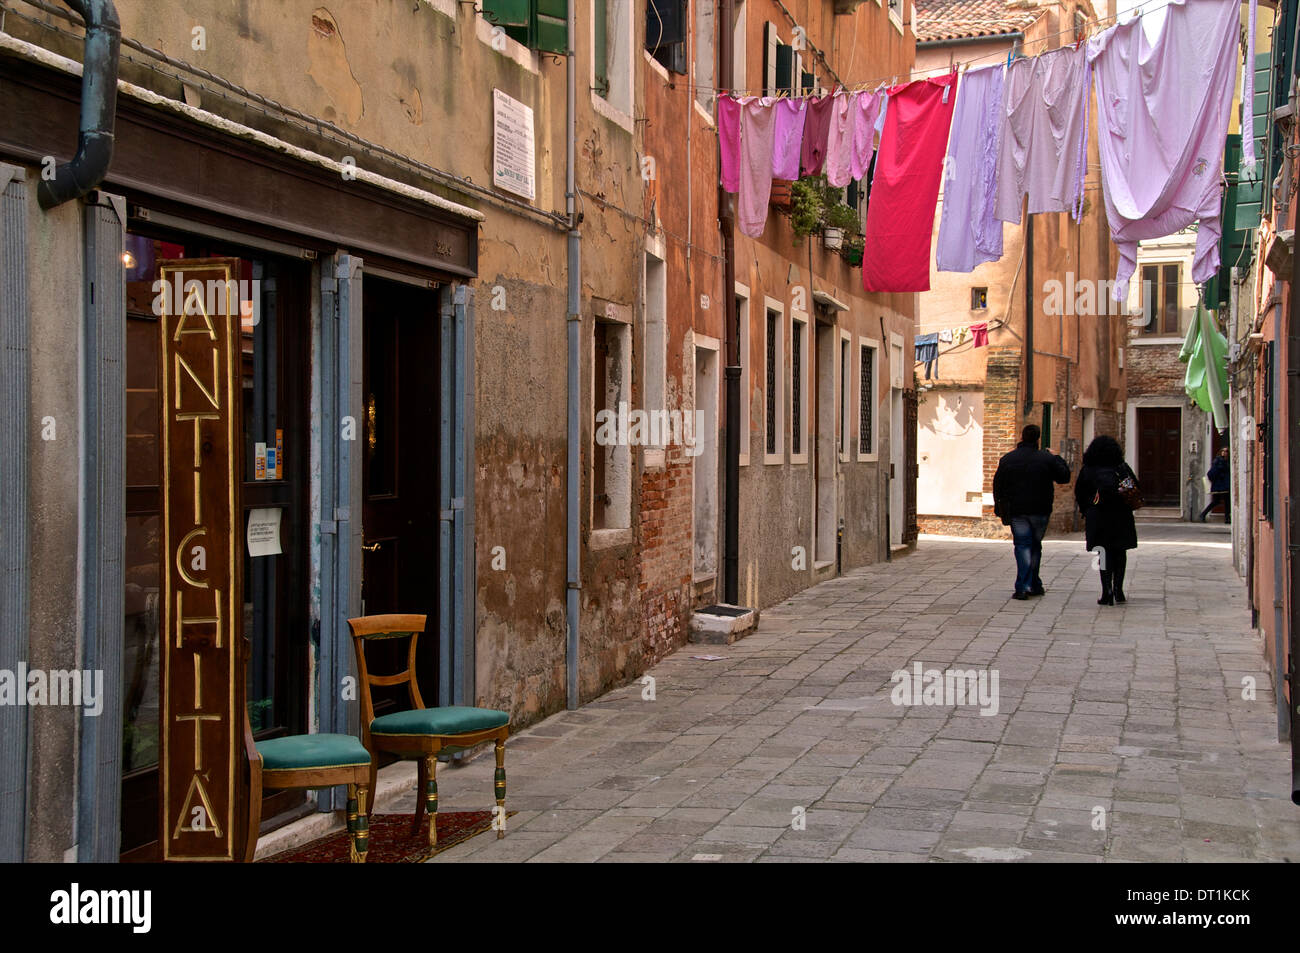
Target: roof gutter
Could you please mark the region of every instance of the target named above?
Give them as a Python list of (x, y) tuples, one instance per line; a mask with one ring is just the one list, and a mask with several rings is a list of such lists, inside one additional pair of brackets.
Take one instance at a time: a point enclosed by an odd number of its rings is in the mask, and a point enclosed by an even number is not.
[(120, 22), (112, 0), (66, 0), (67, 5), (80, 15), (85, 24), (85, 31), (78, 149), (71, 162), (58, 165), (52, 180), (40, 182), (37, 195), (40, 206), (48, 210), (71, 200), (83, 197), (100, 184), (107, 174), (113, 153), (120, 39)]
[(1013, 40), (1018, 44), (1024, 42), (1024, 34), (1020, 31), (947, 39), (917, 41), (916, 46), (918, 50), (972, 45), (978, 43), (987, 43), (1002, 40)]

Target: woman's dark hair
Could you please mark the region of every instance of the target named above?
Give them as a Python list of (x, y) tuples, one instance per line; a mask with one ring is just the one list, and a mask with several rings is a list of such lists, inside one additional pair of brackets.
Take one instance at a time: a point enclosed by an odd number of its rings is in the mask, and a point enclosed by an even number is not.
[(1124, 457), (1122, 449), (1114, 437), (1106, 435), (1096, 437), (1088, 446), (1083, 457), (1083, 466), (1109, 466), (1116, 467), (1124, 464)]

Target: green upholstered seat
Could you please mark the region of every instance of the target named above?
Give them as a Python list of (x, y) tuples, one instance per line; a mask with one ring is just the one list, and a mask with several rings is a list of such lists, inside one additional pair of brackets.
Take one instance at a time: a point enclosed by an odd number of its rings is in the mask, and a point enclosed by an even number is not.
[(434, 708), (415, 709), (384, 715), (373, 720), (369, 729), (372, 735), (456, 735), (502, 727), (508, 723), (509, 717), (506, 712), (481, 708), (461, 706), (446, 706)]
[(262, 757), (264, 770), (296, 770), (369, 765), (371, 758), (359, 739), (351, 735), (321, 733), (314, 734), (286, 736), (256, 743), (256, 749)]

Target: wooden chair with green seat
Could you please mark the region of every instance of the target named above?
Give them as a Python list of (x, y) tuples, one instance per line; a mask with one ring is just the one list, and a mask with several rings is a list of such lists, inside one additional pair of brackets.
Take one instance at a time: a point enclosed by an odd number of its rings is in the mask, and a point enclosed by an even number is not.
[[(381, 752), (396, 754), (400, 760), (418, 760), (417, 795), (412, 834), (418, 833), (426, 808), (430, 816), (428, 839), (430, 846), (436, 845), (437, 789), (436, 770), (438, 755), (453, 754), (492, 740), (495, 744), (496, 766), (494, 780), (495, 809), (494, 820), (498, 838), (504, 837), (506, 775), (504, 764), (505, 743), (509, 733), (509, 716), (505, 711), (453, 705), (426, 709), (415, 678), (417, 640), (427, 624), (425, 615), (390, 614), (361, 617), (347, 621), (354, 641), (361, 687), (362, 741), (372, 756), (370, 786), (374, 790), (378, 756)], [(364, 647), (368, 640), (410, 638), (406, 669), (394, 675), (372, 675), (368, 669)], [(407, 683), (412, 709), (374, 717), (370, 686), (392, 686)]]
[(263, 788), (284, 789), (298, 788), (319, 789), (347, 785), (347, 828), (350, 838), (350, 861), (364, 864), (368, 849), (369, 831), (367, 798), (373, 789), (372, 760), (368, 751), (356, 736), (328, 733), (286, 736), (255, 743), (245, 720), (245, 744), (250, 766), (249, 821), (245, 859), (251, 863), (254, 856), (259, 830)]

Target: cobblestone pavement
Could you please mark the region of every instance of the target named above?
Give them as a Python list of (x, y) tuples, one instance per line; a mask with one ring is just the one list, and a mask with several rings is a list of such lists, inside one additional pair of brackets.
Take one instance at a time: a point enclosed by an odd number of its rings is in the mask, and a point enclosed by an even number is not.
[[(917, 551), (817, 586), (763, 612), (758, 631), (730, 647), (687, 645), (654, 668), (654, 701), (640, 682), (617, 690), (576, 711), (558, 714), (511, 739), (508, 749), (510, 823), (504, 840), (483, 834), (435, 857), (433, 862), (562, 861), (1300, 861), (1300, 810), (1289, 802), (1289, 749), (1277, 741), (1274, 697), (1223, 526), (1139, 526), (1144, 544), (1130, 556), (1127, 607), (1099, 608), (1097, 575), (1078, 537), (1046, 541), (1043, 568), (1047, 596), (1025, 602), (1011, 601), (1014, 566), (1010, 542), (921, 538)], [(973, 706), (892, 704), (890, 674), (916, 662), (928, 668), (996, 669), (1001, 693), (995, 716)], [(440, 772), (440, 802), (445, 810), (483, 809), (490, 803), (492, 758)], [(1241, 698), (1246, 675), (1258, 684), (1254, 701)]]

